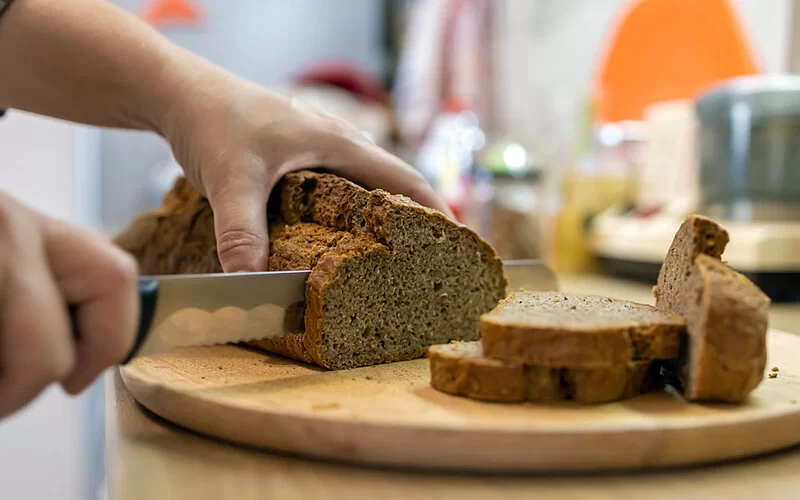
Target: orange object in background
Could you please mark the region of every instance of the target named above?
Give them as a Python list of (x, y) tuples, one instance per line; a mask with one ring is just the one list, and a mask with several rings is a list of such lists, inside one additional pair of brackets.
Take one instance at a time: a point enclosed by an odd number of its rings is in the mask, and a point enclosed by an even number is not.
[(595, 121), (603, 123), (642, 119), (644, 110), (650, 103), (695, 97), (701, 90), (721, 80), (733, 77), (758, 73), (759, 69), (749, 42), (733, 7), (728, 0), (638, 0), (624, 16), (612, 40), (596, 84), (597, 112)]
[(203, 23), (204, 17), (199, 7), (193, 2), (189, 0), (153, 0), (147, 5), (142, 16), (144, 20), (154, 27), (158, 29), (180, 26), (198, 27)]

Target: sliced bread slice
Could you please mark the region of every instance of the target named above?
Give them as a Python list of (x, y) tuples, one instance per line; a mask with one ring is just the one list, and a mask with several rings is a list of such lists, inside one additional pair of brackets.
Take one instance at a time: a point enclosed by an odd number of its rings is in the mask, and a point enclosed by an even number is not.
[(685, 332), (685, 321), (677, 314), (661, 311), (652, 306), (606, 297), (573, 295), (554, 292), (513, 292), (494, 309), (481, 317), (481, 336), (485, 353), (490, 358), (544, 367), (593, 369), (614, 367), (632, 361), (646, 361), (672, 358), (678, 355), (681, 339)]
[(657, 307), (682, 314), (687, 319), (688, 339), (680, 357), (675, 360), (684, 395), (689, 400), (741, 402), (757, 387), (763, 378), (767, 362), (766, 341), (770, 300), (756, 285), (721, 261), (720, 257), (728, 238), (725, 230), (709, 219), (690, 215), (678, 231), (660, 273), (658, 283), (654, 290)]
[(583, 403), (603, 403), (627, 399), (644, 393), (651, 389), (655, 379), (656, 369), (652, 361), (633, 361), (602, 369), (564, 369), (525, 365), (488, 358), (483, 355), (483, 349), (480, 342), (475, 341), (433, 346), (429, 349), (431, 386), (443, 392), (479, 400), (502, 402), (550, 402), (564, 400), (573, 400)]

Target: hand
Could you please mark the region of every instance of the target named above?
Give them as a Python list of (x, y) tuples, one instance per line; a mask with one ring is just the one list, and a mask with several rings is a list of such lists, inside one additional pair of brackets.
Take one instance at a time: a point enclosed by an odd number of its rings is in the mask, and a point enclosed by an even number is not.
[[(22, 407), (52, 382), (60, 382), (66, 391), (74, 394), (82, 390), (107, 367), (121, 361), (131, 346), (138, 319), (137, 268), (133, 259), (101, 237), (59, 221), (44, 218), (0, 191), (0, 341), (0, 419)], [(80, 340), (74, 341), (66, 304), (77, 305), (77, 325), (81, 335)]]
[(268, 242), (266, 207), (270, 192), (284, 174), (306, 168), (322, 167), (369, 188), (382, 188), (390, 192), (404, 194), (422, 204), (439, 210), (452, 217), (448, 208), (418, 171), (372, 143), (350, 124), (293, 99), (270, 92), (254, 84), (232, 77), (220, 82), (208, 77), (185, 92), (171, 112), (172, 119), (163, 131), (188, 178), (209, 200), (214, 211), (218, 253), (224, 270), (228, 272), (264, 270), (267, 266)]

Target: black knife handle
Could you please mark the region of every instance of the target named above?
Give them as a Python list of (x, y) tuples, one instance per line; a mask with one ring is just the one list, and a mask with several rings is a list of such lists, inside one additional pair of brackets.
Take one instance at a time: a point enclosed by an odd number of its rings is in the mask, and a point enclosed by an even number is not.
[[(138, 283), (138, 292), (140, 300), (140, 310), (138, 330), (132, 347), (122, 362), (122, 365), (127, 364), (136, 354), (146, 340), (156, 309), (158, 294), (158, 281), (154, 279), (140, 279)], [(76, 319), (77, 307), (73, 305), (69, 305), (69, 313), (74, 339), (80, 339), (80, 332), (78, 328)]]
[(154, 279), (140, 279), (138, 283), (138, 290), (140, 298), (140, 320), (134, 344), (128, 354), (121, 363), (123, 365), (127, 364), (137, 353), (146, 340), (156, 309), (159, 289), (158, 281)]

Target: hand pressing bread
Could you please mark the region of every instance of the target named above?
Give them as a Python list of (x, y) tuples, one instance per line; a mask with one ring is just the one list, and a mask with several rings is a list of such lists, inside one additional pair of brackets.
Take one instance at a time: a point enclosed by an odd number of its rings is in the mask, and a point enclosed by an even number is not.
[(172, 110), (161, 129), (190, 182), (209, 200), (213, 213), (217, 250), (222, 269), (226, 272), (266, 270), (268, 266), (269, 235), (267, 225), (267, 200), (278, 182), (288, 173), (304, 169), (324, 167), (328, 171), (349, 179), (367, 188), (379, 188), (406, 195), (418, 202), (453, 217), (448, 207), (419, 172), (398, 158), (372, 143), (351, 124), (295, 99), (276, 94), (232, 75), (222, 74), (196, 56), (185, 54), (183, 58), (198, 71), (186, 85), (186, 94), (176, 94)]
[(24, 47), (24, 50), (0, 50), (0, 108), (14, 108), (92, 125), (153, 131), (166, 139), (191, 183), (209, 200), (214, 210), (214, 228), (221, 265), (226, 272), (266, 270), (268, 238), (266, 223), (266, 202), (272, 189), (285, 174), (302, 169), (324, 167), (370, 188), (381, 188), (406, 195), (449, 216), (450, 210), (418, 171), (366, 139), (352, 124), (290, 97), (282, 96), (223, 69), (173, 43), (139, 19), (109, 2), (98, 0), (27, 0), (16, 3), (4, 13), (0, 39), (0, 47)]

